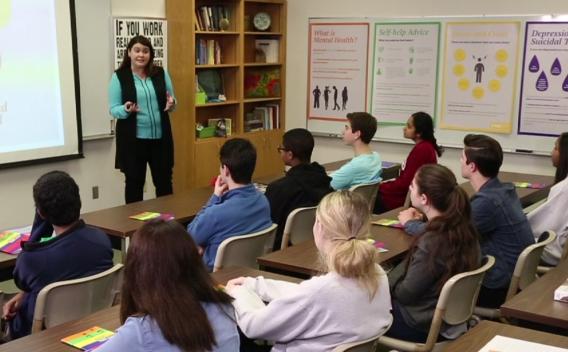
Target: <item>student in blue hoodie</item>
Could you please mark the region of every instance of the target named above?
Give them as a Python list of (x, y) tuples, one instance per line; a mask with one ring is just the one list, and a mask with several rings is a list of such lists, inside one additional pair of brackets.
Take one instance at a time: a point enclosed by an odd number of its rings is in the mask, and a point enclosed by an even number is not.
[[(40, 177), (33, 188), (33, 197), (37, 209), (30, 241), (24, 243), (13, 274), (16, 285), (21, 291), (3, 306), (3, 316), (10, 321), (11, 338), (15, 339), (30, 334), (36, 301), (39, 291), (48, 285), (55, 282), (80, 278), (96, 274), (109, 269), (113, 264), (113, 254), (109, 238), (104, 232), (86, 225), (80, 218), (81, 201), (77, 184), (69, 175), (61, 171), (52, 171)], [(41, 237), (50, 236), (53, 232), (54, 236), (40, 241)]]
[(238, 138), (228, 140), (220, 149), (220, 173), (215, 182), (213, 195), (188, 226), (187, 229), (203, 253), (203, 259), (210, 272), (213, 268), (218, 248), (222, 241), (228, 238), (264, 230), (272, 225), (270, 214), (270, 207), (266, 198), (251, 182), (256, 163), (256, 150), (249, 140)]

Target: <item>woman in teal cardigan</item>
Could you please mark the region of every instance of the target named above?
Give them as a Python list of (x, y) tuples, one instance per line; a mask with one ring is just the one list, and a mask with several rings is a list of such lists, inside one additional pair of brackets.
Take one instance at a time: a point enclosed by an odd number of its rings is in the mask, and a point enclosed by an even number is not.
[(121, 170), (125, 175), (125, 197), (126, 203), (142, 201), (146, 172), (146, 164), (150, 166), (153, 182), (156, 188), (156, 197), (172, 194), (173, 142), (171, 128), (168, 112), (172, 111), (176, 104), (171, 79), (164, 69), (153, 64), (154, 50), (149, 39), (142, 36), (135, 36), (130, 40), (122, 63), (112, 76), (109, 88), (110, 114), (117, 119), (116, 132), (116, 154), (115, 167)]

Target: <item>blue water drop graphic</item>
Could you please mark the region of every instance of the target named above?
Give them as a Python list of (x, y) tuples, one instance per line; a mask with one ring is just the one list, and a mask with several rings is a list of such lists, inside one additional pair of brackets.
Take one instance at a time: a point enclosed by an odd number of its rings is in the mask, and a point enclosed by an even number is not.
[(557, 57), (552, 64), (550, 73), (555, 76), (560, 75), (562, 71), (560, 62)]
[(563, 91), (568, 92), (568, 74), (563, 82), (562, 87), (562, 89)]
[(534, 55), (529, 64), (529, 66), (528, 68), (530, 72), (535, 73), (539, 71), (540, 69), (540, 65), (538, 59), (536, 55)]
[(539, 76), (536, 82), (536, 90), (539, 91), (545, 91), (547, 90), (549, 85), (547, 77), (544, 71), (539, 75)]

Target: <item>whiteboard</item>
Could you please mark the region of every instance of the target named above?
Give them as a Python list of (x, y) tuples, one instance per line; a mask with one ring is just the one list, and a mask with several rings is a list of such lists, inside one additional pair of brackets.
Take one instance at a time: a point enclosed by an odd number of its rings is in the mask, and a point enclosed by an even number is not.
[[(520, 21), (519, 50), (517, 69), (515, 73), (517, 78), (515, 87), (514, 108), (512, 124), (513, 129), (511, 134), (488, 133), (482, 132), (498, 140), (505, 152), (520, 153), (528, 153), (536, 155), (549, 155), (556, 137), (525, 135), (517, 135), (520, 86), (520, 80), (522, 68), (522, 53), (525, 35), (525, 21), (551, 21), (550, 15), (547, 16), (479, 16), (443, 17), (373, 18), (310, 18), (308, 23), (328, 22), (369, 22), (372, 28), (369, 37), (369, 47), (368, 64), (372, 67), (373, 57), (372, 53), (374, 34), (374, 26), (376, 22), (406, 22), (410, 20), (417, 22), (438, 21), (442, 23), (440, 42), (440, 53), (444, 52), (445, 23), (456, 20), (465, 21), (469, 20), (476, 21), (505, 20)], [(346, 121), (307, 119), (306, 126), (314, 135), (340, 138)], [(403, 125), (382, 124), (378, 116), (379, 127), (373, 140), (384, 142), (411, 144), (410, 140), (404, 139), (402, 131)], [(473, 131), (461, 131), (436, 128), (435, 135), (440, 145), (451, 148), (462, 148), (464, 136), (469, 133), (481, 133)], [(438, 57), (438, 89), (440, 89), (442, 74), (443, 57), (441, 53)], [(436, 126), (439, 122), (437, 118), (441, 109), (441, 94), (437, 94), (437, 109), (433, 115)], [(371, 101), (372, 89), (372, 79), (369, 75), (367, 85), (368, 97), (367, 101)], [(311, 94), (311, 86), (306, 91)], [(367, 111), (371, 109), (369, 104)]]
[(75, 2), (79, 70), (82, 131), (84, 140), (111, 135), (111, 117), (108, 111), (108, 86), (112, 72), (111, 17), (111, 0), (80, 0)]

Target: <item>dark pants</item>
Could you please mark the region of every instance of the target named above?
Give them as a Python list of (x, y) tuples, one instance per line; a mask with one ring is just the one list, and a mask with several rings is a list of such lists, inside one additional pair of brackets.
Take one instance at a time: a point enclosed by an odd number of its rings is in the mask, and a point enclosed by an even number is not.
[(499, 308), (505, 301), (506, 295), (509, 287), (505, 288), (492, 289), (484, 286), (481, 286), (480, 292), (478, 298), (476, 305), (479, 306), (489, 308)]
[(166, 150), (163, 147), (162, 139), (137, 139), (136, 144), (132, 149), (132, 157), (135, 158), (134, 166), (125, 172), (125, 200), (127, 204), (130, 203), (143, 200), (143, 192), (146, 175), (146, 165), (149, 164), (153, 182), (156, 189), (156, 196), (159, 197), (173, 193), (172, 182), (172, 169), (170, 165), (166, 165), (165, 159), (163, 154)]
[(428, 333), (414, 328), (406, 323), (400, 310), (400, 308), (397, 302), (393, 300), (392, 303), (392, 308), (393, 322), (389, 330), (384, 334), (387, 336), (408, 341), (420, 343), (424, 343), (427, 339)]

